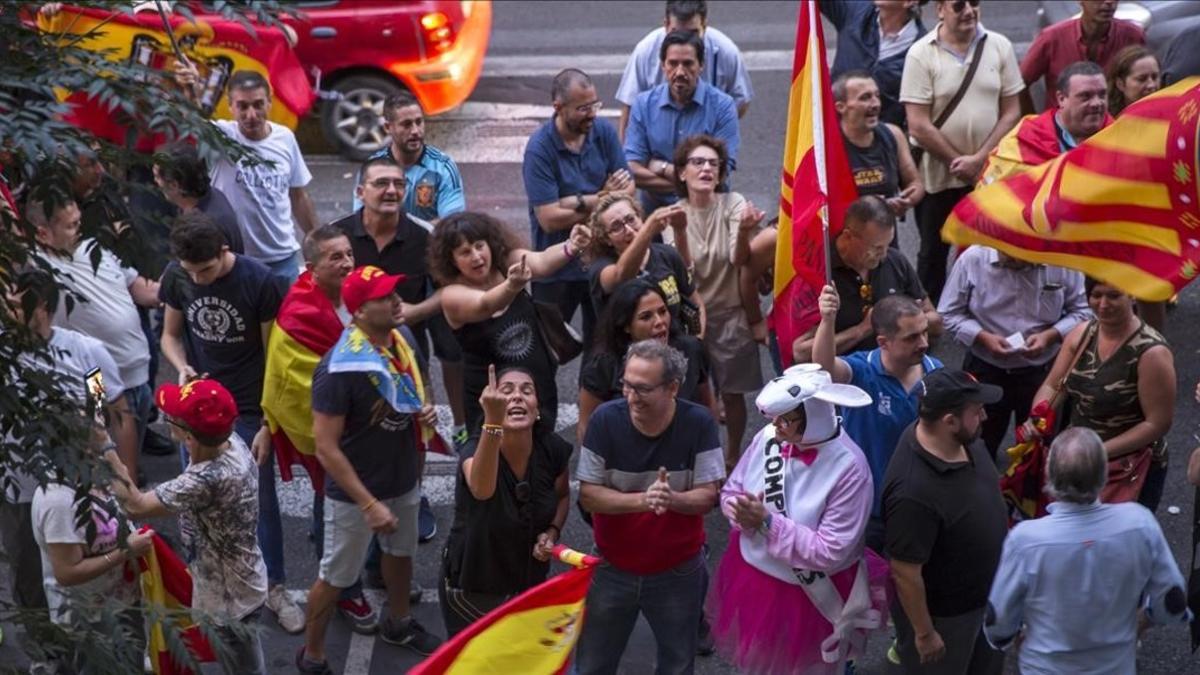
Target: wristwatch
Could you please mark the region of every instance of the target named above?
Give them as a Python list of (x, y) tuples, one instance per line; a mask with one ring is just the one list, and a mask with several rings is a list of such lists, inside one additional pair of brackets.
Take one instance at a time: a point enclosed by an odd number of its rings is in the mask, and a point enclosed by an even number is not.
[(574, 210), (577, 214), (578, 213), (582, 214), (587, 212), (587, 206), (582, 196), (583, 195), (577, 192), (575, 196), (576, 200), (576, 204)]

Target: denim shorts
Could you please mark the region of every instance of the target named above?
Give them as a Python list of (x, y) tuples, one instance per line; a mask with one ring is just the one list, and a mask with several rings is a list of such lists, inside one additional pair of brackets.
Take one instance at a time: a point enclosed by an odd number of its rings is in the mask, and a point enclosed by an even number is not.
[[(324, 532), (323, 555), (319, 564), (319, 578), (335, 588), (351, 587), (358, 579), (367, 557), (371, 539), (375, 534), (367, 524), (365, 516), (356, 503), (338, 501), (324, 497)], [(393, 498), (380, 500), (398, 519), (396, 531), (386, 534), (378, 533), (378, 541), (383, 553), (396, 557), (411, 557), (416, 553), (420, 489), (419, 484), (406, 494)]]

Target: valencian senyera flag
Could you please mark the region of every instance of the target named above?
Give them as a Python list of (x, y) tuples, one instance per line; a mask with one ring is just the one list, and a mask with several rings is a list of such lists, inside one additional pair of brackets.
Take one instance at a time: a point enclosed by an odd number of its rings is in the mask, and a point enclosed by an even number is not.
[[(247, 70), (258, 72), (270, 82), (273, 98), (270, 120), (294, 129), (315, 101), (315, 94), (301, 64), (281, 29), (255, 25), (253, 35), (238, 21), (197, 11), (194, 21), (176, 13), (167, 14), (176, 41), (185, 57), (197, 67), (202, 86), (198, 102), (201, 108), (217, 117), (230, 117), (224, 89), (232, 72)], [(76, 46), (93, 51), (109, 50), (108, 59), (171, 73), (177, 56), (153, 2), (148, 4), (149, 11), (130, 12), (127, 8), (78, 7), (66, 5), (50, 18), (39, 17), (38, 26), (44, 32), (58, 37), (65, 43), (86, 35)], [(74, 106), (70, 121), (113, 143), (124, 143), (128, 119), (83, 92), (60, 92)], [(162, 2), (164, 10), (172, 3)]]
[[(175, 612), (180, 618), (174, 629), (179, 631), (180, 637), (194, 658), (200, 663), (216, 661), (212, 648), (200, 631), (198, 626), (182, 616), (182, 611), (190, 608), (192, 601), (192, 579), (186, 567), (166, 542), (156, 532), (152, 537), (152, 548), (138, 560), (141, 572), (140, 579), (144, 602), (164, 610)], [(170, 657), (164, 627), (160, 621), (149, 625), (148, 646), (154, 673), (158, 675), (185, 675), (192, 672)], [(145, 532), (150, 529), (143, 527), (140, 531)]]
[[(323, 494), (324, 472), (315, 455), (311, 401), (313, 373), (322, 357), (335, 346), (343, 335), (344, 327), (331, 302), (314, 281), (310, 272), (304, 271), (287, 293), (281, 305), (268, 341), (262, 407), (269, 429), (281, 477), (285, 480), (292, 480), (292, 465), (301, 465), (308, 474), (318, 495)], [(437, 431), (417, 424), (418, 448), (449, 455), (449, 447)], [(417, 407), (424, 403), (424, 384), (413, 354), (405, 350), (408, 360), (400, 367), (415, 386)]]
[(1010, 175), (971, 193), (957, 205), (941, 231), (945, 241), (962, 246), (980, 244), (996, 248), (1018, 259), (1076, 269), (1146, 301), (1165, 301), (1195, 278), (1200, 268), (1200, 161), (1197, 154), (1200, 123), (1200, 78), (1191, 78), (1130, 105), (1116, 121), (1071, 150), (1043, 164)]
[(444, 644), (423, 662), (409, 671), (409, 675), (429, 675), (481, 673), (523, 673), (542, 675), (567, 672), (572, 651), (582, 628), (585, 600), (598, 558), (581, 554), (560, 544), (554, 548), (553, 556), (574, 567), (522, 593), (484, 616)]
[(778, 231), (774, 268), (774, 302), (770, 322), (777, 335), (781, 359), (786, 367), (791, 364), (793, 341), (819, 321), (817, 299), (826, 277), (822, 220), (827, 217), (831, 238), (839, 232), (846, 207), (857, 195), (842, 140), (832, 94), (821, 21), (816, 0), (803, 0), (800, 4), (783, 162)]

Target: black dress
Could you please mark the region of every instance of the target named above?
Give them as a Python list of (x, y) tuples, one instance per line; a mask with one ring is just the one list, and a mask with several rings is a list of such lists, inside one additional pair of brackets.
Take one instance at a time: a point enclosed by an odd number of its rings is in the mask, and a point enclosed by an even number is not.
[(467, 427), (475, 431), (482, 424), (483, 412), (479, 404), (479, 398), (487, 384), (489, 364), (495, 364), (497, 373), (510, 366), (520, 366), (532, 372), (540, 404), (539, 409), (543, 425), (552, 432), (555, 428), (557, 409), (556, 366), (540, 333), (533, 301), (527, 292), (522, 291), (503, 314), (479, 322), (467, 324), (453, 331), (464, 352), (465, 415)]
[(516, 476), (501, 452), (497, 474), (496, 491), (490, 499), (480, 501), (469, 491), (461, 462), (474, 456), (480, 439), (475, 435), (462, 447), (456, 479), (455, 517), (443, 556), (441, 592), (443, 615), (448, 633), (453, 634), (509, 598), (545, 580), (550, 563), (537, 561), (531, 554), (538, 538), (553, 522), (559, 505), (554, 482), (567, 470), (573, 447), (559, 436), (538, 426), (535, 430), (531, 456), (524, 477)]

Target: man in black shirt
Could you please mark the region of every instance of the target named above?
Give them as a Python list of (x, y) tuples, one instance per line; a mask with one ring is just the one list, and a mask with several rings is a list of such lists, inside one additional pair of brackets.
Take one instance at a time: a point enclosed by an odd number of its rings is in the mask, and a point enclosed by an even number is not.
[[(405, 213), (403, 206), (406, 186), (405, 170), (389, 155), (367, 159), (361, 169), (356, 194), (364, 207), (332, 224), (347, 232), (358, 266), (374, 265), (390, 275), (402, 274), (406, 278), (395, 289), (402, 300), (403, 322), (413, 333), (424, 358), (428, 361), (430, 349), (426, 341), (432, 342), (432, 350), (441, 362), (443, 379), (454, 422), (452, 438), (456, 446), (466, 441), (467, 431), (464, 422), (462, 353), (441, 312), (440, 295), (434, 291), (427, 265), (428, 241), (433, 225)], [(421, 497), (420, 542), (428, 542), (436, 536), (437, 526), (428, 499)], [(374, 555), (369, 566), (374, 567)]]
[(230, 250), (235, 254), (244, 255), (245, 247), (237, 216), (225, 195), (211, 184), (207, 163), (198, 153), (194, 146), (183, 142), (177, 142), (162, 148), (156, 154), (153, 169), (154, 181), (164, 196), (177, 210), (176, 215), (197, 211), (207, 214), (224, 234)]
[[(835, 348), (838, 355), (873, 349), (878, 345), (871, 323), (871, 308), (885, 297), (899, 293), (917, 301), (928, 320), (928, 330), (931, 343), (942, 331), (942, 320), (921, 285), (912, 264), (896, 249), (890, 247), (896, 228), (895, 217), (881, 198), (866, 195), (857, 199), (847, 209), (842, 230), (833, 241), (832, 260), (832, 278), (841, 301), (835, 321)], [(814, 327), (795, 341), (792, 346), (794, 363), (811, 362)]]
[(898, 651), (904, 671), (953, 675), (999, 675), (1003, 666), (1003, 654), (991, 648), (982, 632), (988, 593), (999, 561), (1007, 527), (1005, 506), (999, 491), (997, 471), (980, 437), (985, 405), (997, 402), (1004, 392), (997, 386), (982, 384), (963, 371), (944, 368), (927, 374), (919, 386), (922, 392), (917, 422), (904, 431), (884, 477), (883, 504), (887, 549), (900, 606), (893, 609)]

